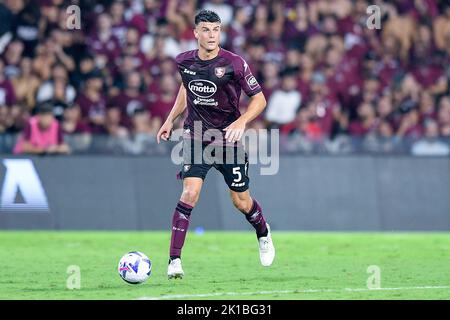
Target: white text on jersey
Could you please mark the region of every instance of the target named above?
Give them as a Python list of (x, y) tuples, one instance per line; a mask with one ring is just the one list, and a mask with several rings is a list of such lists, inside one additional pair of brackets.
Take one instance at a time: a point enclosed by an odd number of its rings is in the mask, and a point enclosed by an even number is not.
[(196, 72), (190, 70), (189, 71), (186, 67), (183, 72), (191, 75), (196, 75)]

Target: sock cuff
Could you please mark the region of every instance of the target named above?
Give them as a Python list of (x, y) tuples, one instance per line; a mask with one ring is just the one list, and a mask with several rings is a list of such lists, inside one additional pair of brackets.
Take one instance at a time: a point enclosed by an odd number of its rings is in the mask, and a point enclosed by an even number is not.
[(252, 206), (250, 210), (247, 214), (248, 215), (253, 215), (251, 214), (255, 213), (259, 206), (259, 204), (256, 199), (252, 198), (253, 202)]
[(184, 214), (185, 215), (189, 216), (190, 215), (193, 208), (193, 207), (188, 204), (185, 203), (181, 201), (180, 201), (177, 203), (176, 210)]

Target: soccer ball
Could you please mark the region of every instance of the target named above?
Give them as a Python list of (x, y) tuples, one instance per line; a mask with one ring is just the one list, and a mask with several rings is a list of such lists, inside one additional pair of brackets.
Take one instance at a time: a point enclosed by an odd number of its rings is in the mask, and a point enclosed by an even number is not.
[(120, 259), (118, 267), (118, 272), (121, 278), (128, 283), (133, 284), (137, 284), (145, 282), (147, 280), (151, 273), (152, 266), (151, 262), (147, 256), (141, 252), (133, 251), (126, 254)]

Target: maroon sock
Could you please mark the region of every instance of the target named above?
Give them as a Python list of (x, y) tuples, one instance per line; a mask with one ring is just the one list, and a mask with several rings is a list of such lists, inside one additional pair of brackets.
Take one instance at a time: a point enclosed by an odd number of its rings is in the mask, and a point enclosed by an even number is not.
[(251, 209), (245, 216), (247, 220), (254, 227), (256, 231), (258, 239), (259, 238), (265, 236), (267, 236), (268, 231), (267, 229), (266, 222), (262, 213), (262, 209), (259, 204), (254, 198), (253, 200), (253, 204)]
[(181, 256), (181, 251), (184, 244), (185, 239), (189, 225), (191, 210), (192, 212), (193, 207), (181, 201), (179, 201), (177, 205), (173, 214), (172, 225), (172, 231), (170, 249), (170, 255), (171, 259), (178, 258)]

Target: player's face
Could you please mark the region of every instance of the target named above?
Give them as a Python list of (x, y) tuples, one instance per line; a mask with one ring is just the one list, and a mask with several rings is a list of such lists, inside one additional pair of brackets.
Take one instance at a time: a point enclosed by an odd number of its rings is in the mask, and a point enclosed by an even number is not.
[(204, 22), (200, 22), (194, 30), (194, 35), (198, 41), (199, 47), (201, 47), (208, 51), (214, 51), (219, 46), (220, 40), (220, 34), (221, 28), (220, 23)]

